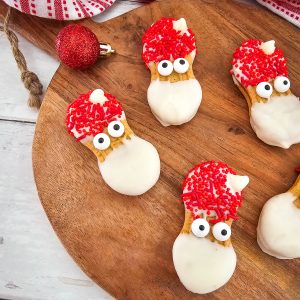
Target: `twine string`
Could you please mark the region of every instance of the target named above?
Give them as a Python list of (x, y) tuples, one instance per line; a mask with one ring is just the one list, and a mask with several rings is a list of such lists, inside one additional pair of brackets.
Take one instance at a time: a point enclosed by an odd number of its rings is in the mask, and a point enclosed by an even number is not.
[(16, 35), (13, 31), (9, 29), (9, 21), (11, 13), (11, 8), (9, 7), (7, 14), (4, 20), (3, 26), (0, 25), (0, 31), (4, 32), (8, 39), (10, 43), (12, 51), (14, 57), (18, 67), (21, 73), (21, 80), (23, 81), (24, 85), (29, 91), (28, 106), (39, 108), (41, 104), (41, 96), (43, 91), (43, 87), (38, 77), (35, 73), (28, 70), (26, 61), (24, 56), (20, 50), (18, 43), (18, 39)]

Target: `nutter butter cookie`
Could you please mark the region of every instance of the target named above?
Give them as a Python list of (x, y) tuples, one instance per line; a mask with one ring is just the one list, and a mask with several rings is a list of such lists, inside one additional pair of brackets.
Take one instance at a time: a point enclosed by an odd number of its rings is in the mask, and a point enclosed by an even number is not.
[(68, 132), (92, 151), (97, 156), (100, 172), (104, 180), (111, 188), (120, 193), (127, 195), (139, 195), (144, 193), (150, 189), (158, 180), (160, 172), (160, 161), (158, 153), (154, 146), (148, 142), (136, 136), (128, 125), (121, 103), (112, 95), (108, 93), (104, 93), (100, 88), (85, 94), (82, 94), (68, 106), (66, 124)]
[(146, 31), (142, 39), (143, 47), (143, 52), (142, 57), (147, 67), (151, 73), (151, 82), (147, 94), (148, 102), (151, 109), (156, 118), (165, 126), (182, 124), (191, 120), (197, 112), (202, 99), (202, 90), (200, 85), (193, 72), (192, 66), (197, 52), (194, 33), (187, 26), (185, 19), (163, 18), (150, 26)]
[(236, 255), (230, 239), (232, 221), (237, 219), (237, 212), (242, 203), (242, 191), (249, 182), (248, 176), (240, 176), (227, 165), (221, 162), (208, 161), (210, 162), (204, 162), (196, 166), (190, 171), (182, 185), (183, 192), (181, 196), (182, 201), (185, 207), (185, 219), (183, 227), (173, 246), (173, 259), (174, 265), (180, 280), (189, 291), (200, 294), (204, 294), (209, 293), (219, 288), (228, 282), (235, 270), (236, 264)]
[[(286, 192), (273, 197), (266, 202), (262, 210), (257, 229), (257, 240), (260, 247), (265, 253), (280, 259), (291, 259), (300, 257), (300, 175), (299, 174), (293, 186)], [(300, 173), (300, 167), (296, 171)]]
[(286, 60), (281, 49), (275, 48), (275, 41), (264, 42), (261, 40), (247, 40), (234, 52), (233, 56), (231, 73), (234, 81), (246, 99), (249, 107), (250, 123), (258, 138), (270, 145), (281, 147), (286, 149), (292, 145), (300, 142), (300, 103), (299, 98), (292, 94), (290, 88), (291, 84), (288, 75)]

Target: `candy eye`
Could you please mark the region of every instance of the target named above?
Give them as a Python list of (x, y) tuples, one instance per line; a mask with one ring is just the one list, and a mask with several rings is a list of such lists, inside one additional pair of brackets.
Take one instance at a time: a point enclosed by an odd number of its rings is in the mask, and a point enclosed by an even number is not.
[(265, 98), (269, 98), (271, 95), (273, 91), (272, 85), (270, 83), (266, 82), (262, 82), (258, 84), (256, 88), (256, 92), (260, 97)]
[(189, 68), (189, 63), (186, 59), (182, 58), (179, 58), (174, 61), (174, 70), (178, 73), (182, 73), (180, 74), (187, 72)]
[(288, 91), (290, 87), (290, 82), (288, 78), (283, 76), (281, 76), (277, 77), (274, 81), (274, 86), (275, 90), (281, 93)]
[(94, 147), (100, 150), (104, 150), (108, 148), (110, 145), (110, 139), (108, 135), (104, 133), (100, 133), (96, 135), (93, 140)]
[(229, 225), (223, 222), (218, 222), (220, 223), (216, 223), (213, 227), (213, 236), (219, 241), (225, 241), (229, 239), (231, 235), (231, 229)]
[(210, 229), (209, 223), (204, 219), (203, 218), (199, 218), (199, 219), (194, 220), (191, 226), (192, 231), (195, 236), (198, 237), (205, 237), (209, 233)]
[(119, 121), (113, 121), (109, 123), (108, 127), (108, 131), (109, 135), (116, 138), (116, 137), (120, 137), (124, 134), (125, 128), (124, 130), (124, 125)]
[(158, 66), (158, 70), (159, 74), (163, 76), (167, 76), (171, 74), (173, 71), (173, 65), (170, 61), (166, 60), (161, 60), (163, 61), (159, 62)]

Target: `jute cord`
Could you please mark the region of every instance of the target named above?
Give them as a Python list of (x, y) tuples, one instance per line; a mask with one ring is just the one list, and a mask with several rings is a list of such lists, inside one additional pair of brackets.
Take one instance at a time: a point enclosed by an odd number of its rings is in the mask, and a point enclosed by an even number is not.
[(4, 32), (8, 39), (10, 43), (13, 54), (18, 67), (21, 73), (21, 78), (25, 86), (29, 91), (28, 106), (39, 108), (41, 104), (41, 96), (43, 91), (43, 87), (38, 77), (35, 73), (28, 70), (26, 61), (24, 56), (19, 49), (18, 43), (18, 39), (16, 35), (13, 31), (9, 29), (9, 21), (11, 14), (11, 8), (9, 8), (6, 16), (3, 23), (3, 26), (0, 25), (0, 31)]

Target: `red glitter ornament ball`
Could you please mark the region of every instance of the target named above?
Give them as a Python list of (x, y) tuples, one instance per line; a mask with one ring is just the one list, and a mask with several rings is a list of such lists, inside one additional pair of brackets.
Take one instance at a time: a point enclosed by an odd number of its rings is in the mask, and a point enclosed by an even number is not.
[(61, 30), (57, 36), (55, 44), (57, 53), (61, 61), (70, 67), (74, 69), (85, 69), (89, 67), (95, 63), (100, 53), (100, 49), (98, 40), (95, 34), (91, 30), (84, 26), (76, 24), (72, 24), (65, 27)]

